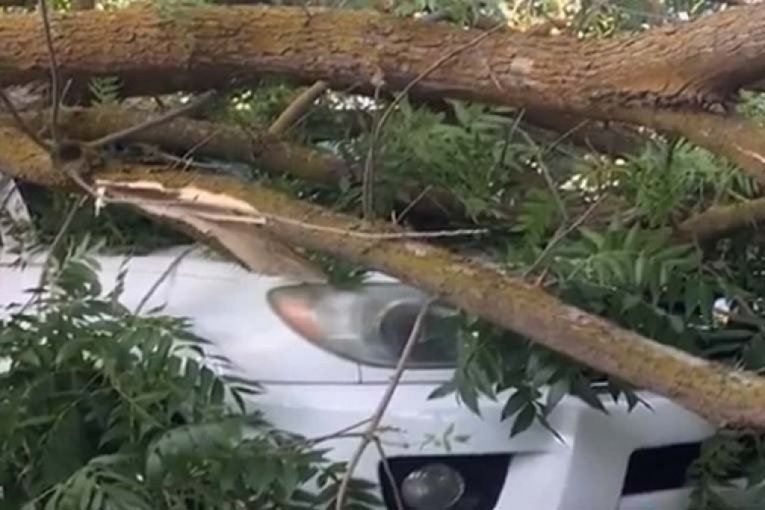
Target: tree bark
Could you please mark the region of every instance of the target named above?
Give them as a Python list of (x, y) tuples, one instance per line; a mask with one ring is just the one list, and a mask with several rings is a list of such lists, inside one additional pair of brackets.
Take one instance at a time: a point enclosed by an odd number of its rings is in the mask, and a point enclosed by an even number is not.
[[(250, 228), (259, 228), (291, 245), (331, 253), (400, 278), (467, 311), (522, 334), (544, 346), (639, 387), (673, 398), (682, 405), (719, 425), (765, 428), (765, 379), (715, 363), (705, 361), (623, 329), (603, 319), (570, 306), (536, 286), (443, 249), (407, 238), (386, 239), (364, 234), (364, 227), (382, 227), (368, 224), (239, 180), (190, 172), (158, 172), (157, 168), (126, 164), (112, 159), (94, 176), (96, 185), (106, 189), (119, 183), (152, 182), (172, 189), (193, 188), (245, 201), (255, 207), (265, 221)], [(46, 186), (71, 188), (68, 177), (51, 169), (49, 156), (14, 127), (0, 125), (0, 164), (12, 176)]]
[[(402, 89), (446, 53), (456, 55), (419, 82), (412, 91), (499, 103), (546, 107), (554, 110), (612, 119), (616, 116), (634, 118), (625, 111), (651, 110), (655, 107), (687, 107), (714, 103), (765, 74), (765, 11), (756, 6), (735, 8), (691, 23), (655, 29), (636, 36), (589, 41), (498, 32), (472, 47), (463, 49), (481, 32), (393, 17), (368, 11), (346, 10), (304, 10), (299, 8), (233, 6), (214, 8), (136, 8), (113, 12), (90, 11), (57, 15), (54, 32), (63, 74), (117, 74), (146, 92), (225, 84), (230, 78), (251, 79), (264, 74), (287, 75), (305, 83), (326, 80), (335, 88), (356, 87), (369, 90), (376, 81), (384, 80), (387, 89)], [(4, 70), (0, 83), (7, 85), (41, 78), (48, 74), (48, 56), (37, 15), (4, 16), (0, 22), (0, 57)]]
[(765, 198), (759, 198), (739, 203), (713, 207), (689, 218), (682, 222), (674, 232), (678, 240), (704, 243), (722, 238), (734, 232), (748, 228), (757, 229), (765, 220)]
[[(192, 8), (147, 6), (114, 12), (88, 11), (56, 15), (53, 32), (63, 76), (80, 80), (91, 75), (117, 75), (133, 94), (216, 87), (253, 82), (265, 75), (281, 75), (308, 84), (324, 79), (332, 88), (371, 94), (378, 85), (395, 92), (417, 81), (410, 91), (413, 95), (458, 98), (537, 109), (588, 118), (628, 122), (676, 133), (725, 154), (765, 184), (765, 137), (759, 129), (745, 134), (743, 142), (720, 136), (729, 127), (725, 116), (713, 113), (741, 87), (765, 77), (765, 11), (758, 6), (737, 7), (690, 23), (654, 29), (638, 35), (602, 40), (577, 41), (566, 37), (548, 37), (498, 31), (479, 40), (482, 32), (409, 20), (367, 11), (349, 10), (306, 10), (301, 8), (244, 6)], [(49, 62), (39, 17), (31, 14), (0, 17), (0, 86), (47, 78)]]
[[(181, 118), (176, 118), (169, 122), (126, 137), (123, 142), (151, 144), (171, 152), (184, 153), (189, 152), (192, 157), (206, 157), (254, 164), (261, 170), (274, 175), (287, 174), (314, 184), (336, 187), (341, 178), (350, 176), (351, 171), (342, 159), (329, 152), (287, 142), (256, 128), (247, 129), (233, 125)], [(61, 109), (59, 119), (61, 129), (69, 138), (80, 141), (90, 141), (144, 122), (147, 118), (145, 113), (107, 106)], [(25, 115), (25, 119), (38, 130), (46, 127), (50, 118), (47, 110), (36, 114)]]

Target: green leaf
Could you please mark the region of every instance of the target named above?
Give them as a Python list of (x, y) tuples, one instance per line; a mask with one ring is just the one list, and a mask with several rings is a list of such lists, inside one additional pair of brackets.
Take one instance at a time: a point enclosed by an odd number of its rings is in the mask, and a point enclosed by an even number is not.
[(185, 372), (186, 384), (192, 386), (196, 384), (199, 378), (200, 368), (199, 364), (196, 360), (189, 358), (186, 362)]
[(596, 391), (592, 387), (588, 381), (581, 377), (577, 377), (573, 379), (570, 392), (579, 398), (591, 407), (607, 414), (607, 411)]
[(501, 420), (503, 421), (516, 414), (523, 408), (527, 406), (529, 402), (529, 396), (527, 392), (523, 390), (517, 390), (506, 401), (501, 413)]
[(588, 228), (584, 227), (580, 227), (579, 232), (582, 236), (592, 244), (595, 249), (600, 250), (603, 246), (605, 242), (605, 238), (600, 234)]
[(480, 413), (478, 401), (478, 393), (473, 385), (465, 380), (458, 381), (458, 393), (463, 403), (474, 413), (480, 416)]
[(562, 377), (550, 386), (546, 397), (545, 406), (545, 415), (548, 415), (557, 405), (569, 391), (570, 386), (569, 379)]
[(225, 391), (225, 387), (220, 379), (216, 378), (213, 383), (212, 387), (211, 396), (211, 403), (220, 405), (219, 404), (223, 403)]
[(522, 409), (513, 423), (511, 430), (510, 437), (513, 437), (528, 429), (533, 423), (536, 413), (534, 406), (530, 404)]
[(685, 323), (683, 319), (678, 316), (670, 313), (667, 317), (671, 327), (674, 332), (679, 334), (685, 332)]
[(442, 384), (435, 389), (428, 395), (427, 399), (431, 400), (445, 397), (446, 396), (455, 392), (457, 388), (457, 383), (453, 380)]
[(643, 286), (645, 283), (646, 269), (648, 261), (645, 252), (641, 252), (635, 263), (634, 274), (635, 281), (638, 286)]
[(622, 297), (621, 312), (623, 313), (634, 308), (640, 304), (644, 302), (640, 295), (630, 294), (626, 294)]

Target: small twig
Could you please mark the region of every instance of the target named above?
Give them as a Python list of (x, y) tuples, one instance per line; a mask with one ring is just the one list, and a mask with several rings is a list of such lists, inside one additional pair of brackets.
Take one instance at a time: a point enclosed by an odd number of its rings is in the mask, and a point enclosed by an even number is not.
[(308, 439), (304, 442), (308, 445), (316, 445), (316, 444), (342, 437), (346, 437), (349, 433), (371, 421), (371, 417), (368, 417), (334, 432)]
[(191, 245), (176, 256), (171, 262), (165, 270), (155, 282), (149, 290), (143, 297), (137, 306), (134, 312), (134, 315), (138, 315), (161, 285), (185, 258), (197, 248), (197, 245)]
[[(201, 209), (193, 213), (200, 217), (215, 221), (255, 225), (263, 225), (269, 221), (286, 224), (304, 229), (341, 235), (355, 238), (372, 240), (413, 239), (442, 238), (487, 234), (490, 230), (485, 228), (428, 231), (386, 232), (362, 232), (305, 222), (284, 216), (259, 212), (252, 215), (230, 214), (206, 212)], [(116, 198), (106, 197), (104, 193), (98, 193), (106, 190), (102, 183), (96, 191), (99, 200), (104, 203), (140, 206), (147, 203), (166, 206), (178, 205), (183, 206), (196, 205), (192, 202), (173, 199), (144, 199)], [(197, 208), (201, 205), (196, 203)]]
[(215, 91), (209, 91), (187, 104), (174, 109), (134, 126), (112, 133), (93, 141), (88, 142), (84, 145), (91, 148), (98, 148), (120, 140), (157, 126), (168, 122), (173, 119), (190, 112), (204, 105), (216, 95)]
[(83, 180), (78, 171), (67, 163), (61, 164), (59, 157), (59, 150), (61, 147), (61, 140), (59, 135), (58, 126), (59, 115), (61, 99), (59, 93), (59, 72), (57, 59), (55, 51), (49, 14), (46, 0), (39, 0), (39, 6), (42, 18), (50, 63), (51, 87), (51, 113), (50, 124), (51, 144), (45, 149), (50, 153), (52, 165), (57, 169), (63, 170), (65, 174), (73, 180), (87, 194), (97, 198), (96, 194), (90, 186)]
[[(562, 133), (555, 139), (542, 149), (540, 147), (540, 157), (542, 157), (556, 149), (559, 145), (576, 132), (588, 124), (589, 120), (582, 120), (572, 127)], [(592, 146), (587, 147), (593, 152), (597, 152)], [(589, 145), (589, 138), (587, 141), (588, 145)]]
[(268, 133), (275, 136), (283, 136), (303, 115), (312, 105), (329, 87), (327, 82), (323, 81), (318, 81), (310, 87), (299, 94), (279, 116), (268, 129)]
[[(376, 177), (375, 174), (376, 164), (375, 149), (379, 135), (377, 129), (373, 127), (373, 133), (367, 153), (363, 170), (362, 179), (362, 215), (365, 220), (370, 221), (374, 218), (374, 204)], [(375, 85), (375, 90), (373, 98), (374, 103), (378, 105), (382, 83), (382, 78), (380, 78)], [(376, 109), (373, 121), (374, 126), (378, 126), (381, 120), (379, 109)]]
[(587, 219), (597, 208), (602, 202), (607, 195), (602, 195), (592, 204), (572, 223), (566, 229), (560, 229), (548, 243), (535, 261), (523, 274), (524, 279), (534, 272), (544, 261), (553, 249), (572, 232), (581, 226)]
[[(200, 148), (207, 144), (216, 136), (217, 136), (221, 128), (217, 125), (214, 129), (186, 151), (180, 159), (184, 162), (183, 171), (187, 170), (189, 167), (195, 163), (192, 157)], [(177, 167), (174, 164), (172, 168)]]
[(435, 298), (429, 298), (422, 306), (415, 320), (408, 338), (401, 353), (392, 378), (368, 425), (363, 438), (350, 461), (339, 488), (336, 501), (335, 510), (342, 510), (345, 502), (349, 485), (354, 472), (364, 452), (369, 444), (374, 441), (374, 437), (406, 367), (409, 357), (414, 346), (419, 337), (428, 311)]
[(178, 169), (180, 166), (183, 171), (193, 167), (200, 170), (219, 171), (222, 165), (218, 162), (207, 163), (195, 160), (191, 157), (185, 156), (181, 157), (155, 149), (151, 150), (146, 153), (170, 164), (170, 169)]
[(217, 218), (213, 215), (208, 215), (213, 219), (217, 219), (235, 222), (240, 221), (246, 223), (263, 224), (264, 219), (286, 224), (309, 230), (324, 232), (362, 239), (376, 240), (409, 239), (442, 238), (467, 236), (485, 234), (489, 232), (489, 229), (482, 228), (472, 229), (456, 229), (450, 230), (428, 231), (394, 232), (361, 232), (309, 223), (283, 216), (259, 213), (263, 217), (260, 219), (255, 219), (251, 220), (228, 217), (221, 217)]
[(64, 86), (63, 89), (60, 94), (59, 99), (58, 101), (60, 106), (64, 106), (65, 102), (66, 102), (66, 98), (71, 88), (73, 81), (72, 79), (69, 79)]
[(389, 483), (393, 497), (396, 510), (404, 510), (405, 508), (396, 480), (381, 441), (380, 438), (375, 435), (372, 441), (376, 447), (381, 460), (381, 464), (385, 475)]
[[(470, 48), (478, 44), (495, 32), (505, 27), (505, 23), (499, 23), (494, 27), (482, 33), (471, 40), (449, 52), (437, 60), (407, 84), (395, 97), (374, 127), (372, 139), (365, 163), (365, 180), (368, 180), (367, 188), (373, 187), (374, 173), (374, 165), (377, 146), (383, 129), (398, 105), (408, 94), (414, 86), (451, 59)], [(365, 219), (370, 219), (373, 208), (373, 198), (369, 192), (367, 198), (367, 203), (363, 205)]]
[(512, 125), (507, 126), (499, 158), (495, 161), (488, 174), (490, 178), (500, 167), (505, 165), (505, 161), (509, 150), (510, 143), (515, 132), (518, 128), (526, 110), (521, 110), (514, 118)]
[(564, 221), (568, 221), (568, 211), (552, 177), (551, 172), (544, 161), (542, 151), (538, 145), (525, 131), (521, 130), (522, 134), (527, 141), (536, 150), (535, 158), (543, 175), (544, 179)]
[(432, 185), (428, 185), (410, 202), (396, 219), (396, 223), (400, 223), (405, 217), (414, 207), (417, 204), (422, 200), (433, 187)]
[(268, 221), (286, 224), (305, 229), (347, 236), (355, 238), (373, 240), (410, 239), (442, 238), (468, 236), (485, 234), (490, 231), (484, 228), (472, 229), (462, 229), (431, 231), (387, 232), (361, 232), (315, 224), (309, 223), (283, 216), (260, 213), (260, 218), (249, 218), (238, 216), (201, 213), (198, 215), (214, 220), (261, 225)]
[(51, 25), (46, 0), (39, 0), (39, 6), (41, 13), (50, 63), (51, 87), (51, 111), (50, 130), (54, 148), (59, 143), (60, 139), (58, 135), (59, 95), (59, 72), (57, 59), (53, 41)]
[(41, 148), (49, 153), (52, 147), (41, 138), (27, 125), (10, 99), (4, 89), (0, 88), (0, 99), (9, 113), (13, 118), (18, 128), (32, 141)]
[[(40, 277), (38, 281), (37, 291), (41, 292), (45, 287), (49, 271), (55, 257), (56, 251), (68, 232), (77, 212), (87, 199), (87, 196), (81, 196), (73, 203), (57, 233), (50, 247), (47, 255), (42, 265)], [(22, 308), (20, 313), (24, 313), (29, 306), (35, 301), (36, 296), (34, 294)]]

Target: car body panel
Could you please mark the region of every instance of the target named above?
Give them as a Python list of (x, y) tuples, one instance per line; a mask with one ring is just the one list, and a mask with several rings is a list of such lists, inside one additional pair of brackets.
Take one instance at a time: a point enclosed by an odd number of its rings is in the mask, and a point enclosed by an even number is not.
[[(382, 421), (384, 450), (388, 457), (467, 454), (471, 455), (506, 454), (512, 458), (496, 510), (684, 510), (688, 493), (683, 489), (622, 497), (621, 492), (629, 457), (635, 449), (702, 440), (714, 431), (710, 424), (667, 399), (649, 394), (640, 394), (650, 407), (640, 405), (629, 413), (624, 402), (606, 401), (608, 414), (592, 409), (576, 398), (565, 397), (548, 419), (559, 438), (537, 424), (511, 439), (511, 421), (500, 420), (505, 395), (496, 401), (481, 399), (481, 417), (461, 406), (452, 396), (428, 401), (428, 395), (451, 374), (449, 370), (413, 370), (397, 389)], [(378, 405), (392, 371), (369, 368), (338, 358), (300, 338), (282, 323), (266, 302), (267, 290), (290, 282), (284, 279), (255, 275), (228, 262), (189, 256), (171, 271), (143, 310), (163, 305), (161, 313), (190, 317), (196, 334), (215, 342), (216, 351), (233, 361), (222, 368), (232, 375), (265, 383), (265, 392), (248, 401), (277, 426), (313, 438), (324, 437), (367, 419)], [(177, 250), (129, 260), (122, 303), (134, 308), (177, 257)], [(39, 259), (23, 270), (3, 266), (0, 258), (0, 304), (24, 300), (24, 289), (36, 286), (39, 276)], [(358, 445), (357, 436), (322, 440), (333, 460), (346, 461)], [(376, 448), (366, 449), (355, 475), (377, 481), (380, 455)], [(123, 257), (100, 257), (102, 286), (112, 288), (124, 261)]]
[[(143, 309), (145, 311), (163, 305), (160, 313), (191, 318), (195, 334), (207, 339), (215, 339), (216, 353), (227, 357), (233, 364), (227, 369), (233, 374), (267, 383), (271, 381), (301, 383), (358, 383), (360, 379), (358, 364), (338, 358), (304, 340), (285, 326), (267, 304), (266, 293), (273, 287), (290, 283), (288, 280), (255, 274), (231, 263), (199, 256), (187, 256), (170, 272)], [(98, 256), (102, 286), (106, 289), (113, 288), (123, 263), (127, 269), (124, 291), (121, 302), (133, 309), (177, 258), (180, 250), (174, 249), (146, 256), (134, 257), (126, 262), (125, 257), (111, 256)], [(41, 258), (37, 257), (23, 270), (0, 265), (0, 303), (7, 303), (17, 298), (22, 290), (38, 286)]]

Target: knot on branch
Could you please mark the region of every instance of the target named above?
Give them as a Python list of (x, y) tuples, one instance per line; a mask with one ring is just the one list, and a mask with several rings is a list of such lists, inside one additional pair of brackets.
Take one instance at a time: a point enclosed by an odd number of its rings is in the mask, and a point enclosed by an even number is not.
[(70, 140), (65, 140), (52, 147), (51, 152), (51, 157), (56, 161), (63, 164), (84, 159), (85, 151), (81, 143)]

